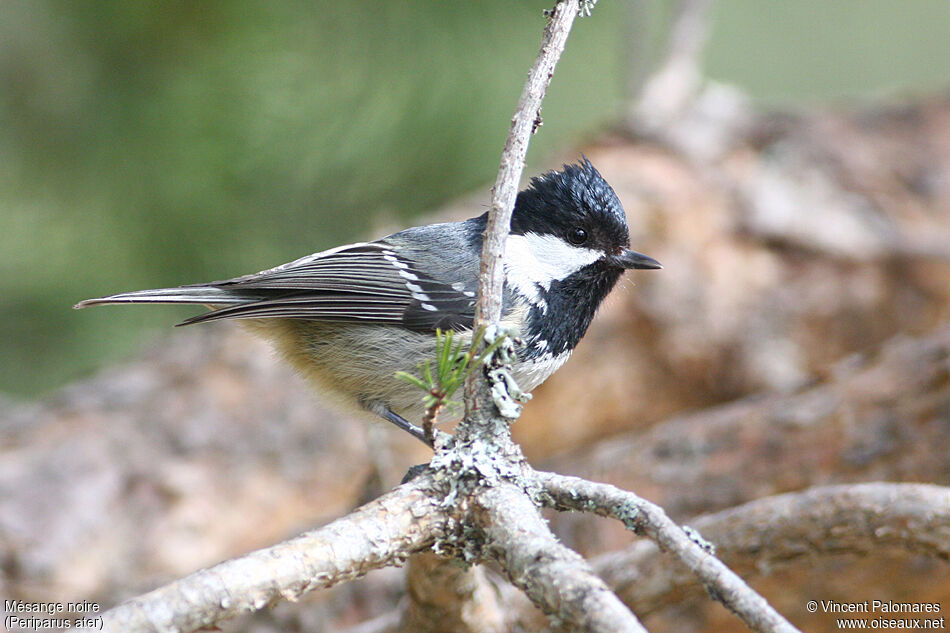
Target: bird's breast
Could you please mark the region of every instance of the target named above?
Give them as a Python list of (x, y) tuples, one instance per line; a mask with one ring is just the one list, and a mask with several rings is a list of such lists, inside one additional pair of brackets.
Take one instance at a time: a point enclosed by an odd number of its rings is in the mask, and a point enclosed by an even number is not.
[(567, 351), (559, 354), (547, 353), (523, 360), (518, 360), (512, 367), (512, 373), (519, 387), (524, 391), (532, 391), (542, 383), (566, 362), (570, 356), (571, 352)]

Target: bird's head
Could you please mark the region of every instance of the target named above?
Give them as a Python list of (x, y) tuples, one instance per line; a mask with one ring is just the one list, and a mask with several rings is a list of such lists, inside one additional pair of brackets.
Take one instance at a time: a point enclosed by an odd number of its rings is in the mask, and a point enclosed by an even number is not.
[(564, 166), (563, 170), (550, 172), (533, 178), (529, 186), (518, 194), (511, 222), (510, 255), (523, 260), (535, 259), (541, 263), (542, 272), (535, 281), (564, 279), (580, 269), (599, 261), (616, 270), (633, 269), (658, 269), (662, 266), (654, 259), (629, 249), (629, 235), (625, 212), (616, 194), (589, 160), (585, 158), (580, 163)]

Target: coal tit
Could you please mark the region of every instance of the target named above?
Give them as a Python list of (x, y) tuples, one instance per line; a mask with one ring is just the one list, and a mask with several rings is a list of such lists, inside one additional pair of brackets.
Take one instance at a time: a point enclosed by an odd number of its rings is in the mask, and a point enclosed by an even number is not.
[[(181, 325), (224, 319), (240, 319), (258, 334), (272, 341), (281, 354), (320, 390), (348, 408), (375, 413), (421, 439), (421, 429), (406, 420), (423, 414), (423, 398), (418, 388), (394, 377), (398, 371), (415, 373), (423, 360), (435, 358), (436, 329), (457, 331), (460, 338), (471, 337), (483, 234), (488, 213), (465, 221), (410, 228), (375, 241), (350, 244), (314, 254), (265, 271), (228, 280), (172, 288), (136, 291), (82, 301), (76, 307), (125, 303), (189, 303), (210, 305), (212, 310), (184, 321)], [(537, 177), (517, 196), (506, 251), (502, 325), (515, 332), (522, 343), (512, 372), (522, 390), (532, 391), (564, 363), (586, 331), (598, 307), (626, 269), (660, 269), (658, 261), (629, 249), (627, 220), (619, 198), (586, 157), (579, 163)]]

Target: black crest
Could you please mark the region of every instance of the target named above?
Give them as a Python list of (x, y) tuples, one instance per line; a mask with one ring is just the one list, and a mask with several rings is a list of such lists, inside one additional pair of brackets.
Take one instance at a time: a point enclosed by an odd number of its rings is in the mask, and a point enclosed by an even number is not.
[(594, 238), (591, 245), (609, 252), (628, 246), (629, 239), (625, 213), (615, 192), (585, 156), (581, 162), (564, 166), (563, 170), (549, 172), (531, 179), (530, 186), (518, 194), (512, 221), (512, 232), (516, 234), (534, 233), (564, 235), (572, 229), (579, 227), (591, 233)]

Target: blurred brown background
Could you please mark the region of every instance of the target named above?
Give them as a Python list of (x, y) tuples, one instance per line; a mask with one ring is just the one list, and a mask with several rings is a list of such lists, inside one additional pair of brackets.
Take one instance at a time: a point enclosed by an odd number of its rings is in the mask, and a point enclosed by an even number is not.
[[(156, 333), (145, 326), (174, 323), (179, 313), (162, 308), (67, 311), (73, 300), (116, 290), (218, 278), (257, 269), (352, 238), (376, 236), (409, 223), (408, 214), (475, 190), (412, 222), (480, 214), (520, 81), (537, 45), (540, 7), (530, 3), (442, 8), (281, 5), (262, 13), (242, 4), (103, 4), (95, 13), (51, 3), (12, 3), (0, 52), (4, 165), (4, 306), (6, 392), (0, 411), (0, 598), (115, 602), (197, 569), (321, 524), (395, 484), (409, 466), (428, 459), (420, 444), (386, 427), (365, 425), (327, 411), (263, 345), (229, 323)], [(603, 5), (578, 25), (548, 99), (529, 174), (586, 154), (613, 185), (627, 210), (634, 247), (664, 262), (661, 273), (627, 274), (569, 363), (537, 392), (514, 431), (537, 466), (616, 483), (664, 505), (677, 521), (817, 484), (882, 480), (949, 483), (950, 468), (950, 100), (942, 96), (950, 54), (945, 5), (921, 3), (889, 14), (884, 3), (828, 7), (719, 2), (709, 8), (705, 72), (689, 85), (681, 108), (652, 111), (632, 68), (647, 58), (645, 77), (662, 65), (677, 5)], [(750, 578), (785, 615), (807, 630), (831, 630), (829, 617), (804, 611), (807, 599), (936, 601), (950, 609), (948, 563), (896, 549), (868, 555), (805, 558)], [(403, 595), (401, 570), (390, 570), (229, 625), (226, 631), (333, 631), (396, 608)], [(701, 595), (649, 614), (651, 631), (739, 630), (739, 622)], [(559, 536), (592, 557), (626, 546), (633, 538), (605, 520), (551, 515)], [(53, 389), (106, 357), (124, 355), (91, 377)], [(332, 38), (352, 28), (350, 48)], [(422, 48), (407, 60), (407, 37)]]

